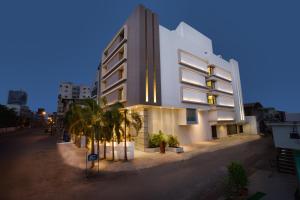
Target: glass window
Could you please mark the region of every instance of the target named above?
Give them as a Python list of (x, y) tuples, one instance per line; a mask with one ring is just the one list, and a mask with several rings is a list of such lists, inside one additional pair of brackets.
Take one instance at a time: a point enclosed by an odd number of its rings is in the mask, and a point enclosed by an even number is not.
[(120, 69), (118, 74), (118, 78), (121, 79), (123, 78), (123, 69)]
[(214, 67), (213, 66), (209, 66), (208, 69), (208, 73), (209, 75), (213, 75), (214, 73)]
[(213, 81), (207, 81), (206, 83), (207, 87), (214, 89), (215, 87), (215, 82)]
[(187, 108), (186, 111), (186, 116), (188, 125), (189, 124), (193, 124), (197, 123), (197, 113), (196, 109)]
[(216, 96), (214, 95), (208, 95), (207, 100), (208, 104), (216, 104)]

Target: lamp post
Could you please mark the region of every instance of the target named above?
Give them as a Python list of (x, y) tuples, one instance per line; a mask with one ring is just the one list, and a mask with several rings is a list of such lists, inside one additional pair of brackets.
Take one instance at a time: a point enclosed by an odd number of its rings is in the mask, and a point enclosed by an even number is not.
[(125, 109), (124, 112), (125, 118), (124, 122), (125, 120), (125, 124), (124, 139), (125, 148), (124, 157), (125, 161), (127, 161), (128, 160), (127, 155), (127, 144), (126, 141), (127, 143), (126, 138), (127, 140), (126, 133), (126, 128), (127, 118), (126, 114), (127, 116), (127, 111), (129, 110)]

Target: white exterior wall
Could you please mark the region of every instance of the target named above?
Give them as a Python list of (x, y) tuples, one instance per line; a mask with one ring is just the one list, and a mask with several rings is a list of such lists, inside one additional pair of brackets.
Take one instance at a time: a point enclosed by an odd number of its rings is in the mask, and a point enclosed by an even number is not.
[(72, 84), (70, 83), (63, 83), (59, 84), (62, 86), (59, 89), (59, 94), (60, 94), (62, 98), (67, 99), (72, 99)]
[(191, 102), (203, 103), (207, 103), (207, 97), (206, 93), (198, 89), (190, 87), (185, 87), (187, 86), (183, 87), (182, 88), (182, 98), (184, 101)]
[(91, 97), (91, 93), (90, 88), (89, 86), (80, 86), (80, 93), (79, 98), (81, 99), (90, 98)]
[(211, 140), (211, 130), (210, 126), (208, 122), (208, 112), (206, 111), (197, 112), (198, 114), (198, 124), (192, 125), (180, 125), (180, 110), (178, 109), (152, 107), (148, 109), (148, 128), (149, 134), (158, 133), (160, 130), (166, 134), (171, 135), (176, 135), (181, 145), (182, 144), (190, 144), (196, 141), (200, 141)]
[(182, 66), (181, 71), (181, 81), (188, 83), (189, 83), (200, 86), (206, 86), (206, 81), (204, 75), (196, 71), (188, 69), (189, 68), (183, 68)]
[(235, 106), (236, 118), (237, 122), (244, 122), (245, 120), (244, 108), (243, 104), (242, 93), (240, 77), (239, 70), (239, 66), (237, 61), (233, 59), (230, 59), (230, 63), (232, 68), (232, 74), (233, 78), (232, 82), (234, 95), (234, 102)]
[(217, 103), (218, 105), (227, 106), (234, 106), (234, 100), (233, 96), (225, 95), (219, 95), (217, 99)]
[(228, 82), (220, 80), (218, 80), (215, 84), (215, 89), (229, 93), (233, 93), (233, 91), (232, 84)]
[[(206, 54), (212, 50), (211, 40), (194, 30), (189, 28), (189, 26), (181, 22), (175, 31), (171, 31), (167, 29), (162, 26), (159, 26), (160, 42), (161, 82), (161, 90), (162, 106), (184, 108), (188, 107), (191, 108), (197, 108), (197, 105), (193, 104), (182, 103), (181, 97), (182, 93), (180, 78), (181, 74), (181, 69), (183, 65), (180, 65), (179, 63), (192, 65), (195, 68), (199, 68), (204, 71), (205, 69), (207, 72), (207, 66), (208, 62), (207, 59)], [(204, 85), (205, 76), (199, 73), (194, 76), (199, 76), (198, 82)], [(202, 93), (202, 97), (206, 99), (206, 103), (207, 101), (206, 93)], [(200, 96), (200, 94), (195, 94), (196, 96)], [(197, 57), (193, 56), (197, 54)]]
[[(280, 148), (286, 148), (300, 150), (300, 140), (296, 139), (291, 139), (290, 137), (290, 133), (292, 133), (294, 125), (291, 123), (285, 123), (287, 124), (282, 123), (280, 124), (272, 124), (273, 138), (275, 146), (275, 147)], [(299, 134), (300, 131), (300, 124), (298, 124), (296, 126)]]
[(258, 134), (258, 128), (256, 118), (256, 116), (245, 116), (246, 122), (247, 122), (243, 127), (243, 129), (244, 133), (249, 134)]

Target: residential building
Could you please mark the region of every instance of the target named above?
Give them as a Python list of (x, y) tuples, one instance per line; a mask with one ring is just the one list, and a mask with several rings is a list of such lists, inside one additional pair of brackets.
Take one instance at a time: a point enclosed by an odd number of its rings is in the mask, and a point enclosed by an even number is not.
[(18, 116), (26, 117), (27, 118), (31, 118), (33, 113), (30, 110), (28, 106), (26, 106), (27, 102), (28, 96), (26, 92), (22, 90), (9, 90), (7, 104), (6, 106), (9, 108), (14, 109)]
[(248, 103), (244, 104), (245, 115), (248, 116), (256, 116), (256, 118), (258, 126), (258, 131), (263, 134), (270, 133), (272, 132), (272, 128), (268, 125), (268, 123), (279, 122), (284, 122), (285, 120), (285, 112), (276, 110), (275, 108), (271, 107), (263, 107), (263, 105), (259, 102), (255, 102), (253, 103)]
[(68, 110), (71, 103), (78, 101), (78, 100), (91, 98), (91, 91), (90, 86), (73, 84), (72, 82), (62, 82), (59, 86), (59, 91), (57, 103), (57, 118), (56, 125), (57, 123), (57, 128), (62, 128), (63, 126), (63, 120), (62, 120), (64, 115)]
[(26, 105), (27, 103), (27, 93), (25, 91), (21, 90), (9, 90), (7, 104), (12, 105), (21, 105), (19, 106)]
[(279, 171), (285, 173), (298, 174), (298, 180), (300, 180), (299, 173), (300, 175), (300, 113), (286, 113), (285, 116), (286, 117), (285, 121), (268, 123), (268, 125), (272, 127), (274, 145), (277, 150), (277, 166)]
[(233, 134), (244, 132), (244, 127), (247, 123), (244, 113), (242, 94), (238, 62), (233, 59), (226, 61), (221, 56), (214, 53), (211, 39), (196, 30), (182, 21), (173, 31), (159, 25), (158, 16), (150, 10), (139, 5), (126, 21), (104, 50), (102, 56), (100, 80), (101, 90), (99, 98), (103, 97), (107, 98), (108, 106), (121, 101), (127, 109), (139, 112), (143, 119), (143, 127), (135, 141), (138, 148), (143, 149), (147, 147), (149, 134), (156, 133), (160, 130), (168, 134), (177, 136), (181, 144), (187, 144), (202, 140), (209, 140)]
[(82, 85), (78, 85), (74, 84), (71, 82), (62, 82), (59, 87), (58, 102), (57, 112), (61, 114), (64, 113), (67, 109), (69, 103), (81, 99), (91, 98), (91, 90), (89, 86)]
[(91, 98), (97, 101), (98, 101), (100, 92), (100, 85), (99, 87), (100, 81), (99, 82), (100, 78), (99, 80), (100, 76), (100, 67), (98, 67), (96, 72), (96, 76), (92, 86), (91, 89), (92, 87), (91, 92)]

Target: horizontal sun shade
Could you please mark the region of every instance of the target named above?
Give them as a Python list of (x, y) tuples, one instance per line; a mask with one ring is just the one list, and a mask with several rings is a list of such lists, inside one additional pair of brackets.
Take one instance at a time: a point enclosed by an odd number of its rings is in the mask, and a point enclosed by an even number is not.
[(181, 51), (179, 51), (179, 63), (195, 68), (200, 70), (203, 71), (207, 72), (207, 63), (206, 61), (191, 54)]

